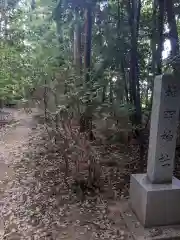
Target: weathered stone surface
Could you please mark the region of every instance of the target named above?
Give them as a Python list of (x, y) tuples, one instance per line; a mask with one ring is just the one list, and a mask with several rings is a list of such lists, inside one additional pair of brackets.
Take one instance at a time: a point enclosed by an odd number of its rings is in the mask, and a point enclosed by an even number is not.
[(151, 123), (150, 136), (148, 156), (148, 161), (147, 174), (149, 178), (152, 183), (166, 183), (172, 181), (172, 177), (174, 165), (174, 161), (176, 141), (176, 136), (178, 120), (179, 115), (180, 93), (180, 81), (175, 77), (171, 74), (166, 74), (161, 76), (157, 76), (154, 82), (154, 91), (152, 111), (151, 118)]
[(146, 227), (151, 227), (165, 225), (180, 224), (180, 181), (173, 177), (172, 183), (164, 184), (152, 184), (149, 180), (146, 174), (135, 174), (131, 176), (130, 195), (130, 200), (131, 206), (133, 210), (136, 214), (141, 223)]

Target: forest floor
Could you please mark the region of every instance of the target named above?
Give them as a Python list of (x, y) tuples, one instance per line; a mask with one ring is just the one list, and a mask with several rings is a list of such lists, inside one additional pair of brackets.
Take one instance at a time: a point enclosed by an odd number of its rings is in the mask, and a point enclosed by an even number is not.
[[(104, 197), (102, 194), (95, 198), (89, 198), (81, 203), (73, 194), (65, 188), (58, 165), (57, 159), (52, 154), (47, 157), (43, 150), (46, 144), (39, 135), (40, 130), (34, 121), (32, 114), (27, 114), (22, 111), (12, 110), (12, 113), (15, 120), (12, 124), (4, 126), (0, 130), (0, 207), (0, 240), (59, 240), (63, 239), (68, 240), (84, 240), (107, 239), (125, 240), (130, 238), (129, 234), (120, 213), (120, 200), (124, 193), (119, 194), (117, 190), (112, 193), (107, 191)], [(124, 157), (118, 153), (118, 158)], [(115, 192), (119, 197), (114, 197)]]

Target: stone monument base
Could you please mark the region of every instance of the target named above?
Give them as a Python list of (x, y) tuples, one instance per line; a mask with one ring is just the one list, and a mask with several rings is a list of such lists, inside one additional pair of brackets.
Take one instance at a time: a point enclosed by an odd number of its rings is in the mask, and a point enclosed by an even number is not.
[(177, 178), (173, 178), (172, 184), (152, 184), (148, 179), (146, 174), (134, 174), (131, 176), (130, 193), (130, 202), (132, 209), (141, 223), (145, 227), (153, 227), (158, 226), (173, 225), (180, 224), (180, 182)]
[(119, 205), (120, 211), (124, 221), (131, 236), (131, 238), (129, 239), (136, 240), (180, 240), (180, 225), (159, 226), (158, 227), (144, 228), (145, 227), (141, 224), (132, 210), (130, 206), (129, 201), (121, 201)]

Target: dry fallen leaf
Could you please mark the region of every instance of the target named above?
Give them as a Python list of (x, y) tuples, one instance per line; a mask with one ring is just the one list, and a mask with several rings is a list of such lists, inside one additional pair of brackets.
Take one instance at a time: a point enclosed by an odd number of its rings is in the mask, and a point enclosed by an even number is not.
[[(0, 157), (6, 160), (13, 171), (13, 175), (12, 179), (8, 179), (4, 192), (2, 201), (3, 203), (0, 207), (4, 221), (4, 236), (6, 236), (6, 240), (12, 239), (12, 235), (19, 240), (59, 240), (64, 238), (69, 240), (72, 239), (84, 240), (91, 239), (126, 239), (126, 234), (124, 225), (118, 225), (119, 233), (114, 223), (116, 219), (113, 220), (108, 217), (107, 212), (110, 201), (106, 199), (104, 195), (100, 195), (94, 198), (90, 198), (83, 202), (79, 201), (76, 195), (67, 186), (61, 167), (64, 162), (60, 151), (55, 151), (52, 143), (46, 140), (48, 137), (41, 125), (32, 130), (29, 126), (33, 120), (25, 115), (22, 115), (19, 123), (4, 134), (4, 141), (9, 142), (5, 146), (4, 151), (5, 155)], [(109, 175), (109, 169), (104, 168), (104, 176)], [(74, 182), (71, 175), (67, 180), (70, 183)], [(118, 191), (115, 185), (114, 187), (115, 191)], [(73, 163), (69, 165), (73, 168)], [(11, 140), (13, 144), (9, 144)]]

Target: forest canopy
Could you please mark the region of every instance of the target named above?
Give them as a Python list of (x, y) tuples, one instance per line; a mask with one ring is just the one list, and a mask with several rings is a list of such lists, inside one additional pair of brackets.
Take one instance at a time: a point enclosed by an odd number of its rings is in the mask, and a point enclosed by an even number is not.
[(142, 112), (151, 108), (153, 81), (155, 76), (165, 71), (171, 71), (171, 59), (179, 55), (179, 43), (178, 34), (180, 30), (179, 16), (180, 12), (180, 2), (171, 0), (140, 0), (136, 1), (132, 0), (100, 1), (95, 0), (89, 1), (78, 0), (74, 1), (70, 0), (48, 1), (43, 0), (21, 1), (3, 0), (1, 4), (1, 54), (0, 95), (1, 101), (31, 98), (36, 89), (46, 87), (56, 99), (55, 107), (50, 110), (55, 111), (62, 105), (81, 108), (80, 112), (90, 108), (93, 114), (104, 109), (103, 105), (109, 105), (109, 112), (113, 112), (117, 117), (123, 111), (133, 114), (133, 123), (137, 125), (142, 123)]

